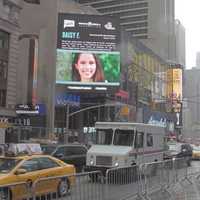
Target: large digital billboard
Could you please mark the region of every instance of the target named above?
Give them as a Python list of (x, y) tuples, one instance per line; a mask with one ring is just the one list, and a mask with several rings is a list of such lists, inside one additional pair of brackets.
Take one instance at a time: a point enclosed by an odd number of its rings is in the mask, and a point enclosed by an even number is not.
[(56, 68), (56, 84), (78, 85), (111, 86), (118, 86), (120, 81), (120, 31), (119, 20), (115, 18), (105, 16), (95, 15), (70, 14), (60, 13), (58, 17), (57, 57)]

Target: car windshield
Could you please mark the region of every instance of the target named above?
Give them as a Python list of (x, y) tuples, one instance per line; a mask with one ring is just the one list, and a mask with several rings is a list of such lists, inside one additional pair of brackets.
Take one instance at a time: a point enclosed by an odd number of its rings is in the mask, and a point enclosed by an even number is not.
[(105, 145), (110, 145), (112, 143), (113, 131), (112, 129), (97, 129), (96, 136), (96, 144)]
[(0, 173), (7, 173), (11, 171), (21, 160), (19, 159), (12, 159), (4, 158), (0, 158)]
[(41, 146), (41, 148), (44, 154), (51, 154), (55, 151), (56, 147), (57, 146)]
[(134, 131), (132, 130), (125, 130), (117, 129), (115, 132), (113, 144), (115, 145), (126, 146), (132, 146), (133, 144), (134, 135)]
[(181, 145), (177, 144), (169, 144), (168, 147), (169, 145), (169, 150), (172, 151), (180, 151), (181, 149)]
[(194, 151), (200, 151), (200, 146), (194, 145), (192, 147)]

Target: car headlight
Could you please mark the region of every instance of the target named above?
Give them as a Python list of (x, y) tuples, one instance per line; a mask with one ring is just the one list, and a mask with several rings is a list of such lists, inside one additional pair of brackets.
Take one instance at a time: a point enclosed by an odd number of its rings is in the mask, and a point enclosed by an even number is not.
[(89, 161), (90, 165), (94, 165), (94, 156), (92, 155), (91, 154), (90, 159)]
[(119, 163), (117, 162), (113, 165), (116, 167), (120, 166), (119, 165)]
[(92, 160), (90, 160), (90, 165), (94, 165), (94, 161)]

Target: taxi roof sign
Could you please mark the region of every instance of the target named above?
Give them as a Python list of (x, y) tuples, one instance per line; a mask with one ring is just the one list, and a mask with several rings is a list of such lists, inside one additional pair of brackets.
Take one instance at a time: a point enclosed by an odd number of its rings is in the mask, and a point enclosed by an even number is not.
[(16, 143), (12, 143), (8, 145), (8, 147), (7, 151), (10, 153), (14, 154), (15, 156), (20, 155), (27, 155), (38, 154), (42, 154), (42, 150), (40, 144), (34, 143), (20, 143), (14, 144)]
[(12, 127), (10, 123), (6, 122), (0, 122), (0, 128), (8, 128)]

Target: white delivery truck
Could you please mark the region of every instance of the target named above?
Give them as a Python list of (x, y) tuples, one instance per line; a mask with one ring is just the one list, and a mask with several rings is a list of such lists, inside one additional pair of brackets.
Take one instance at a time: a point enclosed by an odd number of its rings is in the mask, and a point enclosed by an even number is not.
[(147, 124), (139, 123), (117, 122), (96, 122), (95, 126), (96, 130), (96, 141), (87, 152), (86, 162), (86, 166), (85, 170), (90, 171), (101, 170), (105, 174), (106, 170), (110, 168), (123, 167), (127, 167), (144, 163), (151, 162), (159, 161), (163, 160), (163, 156), (165, 145), (165, 128)]

